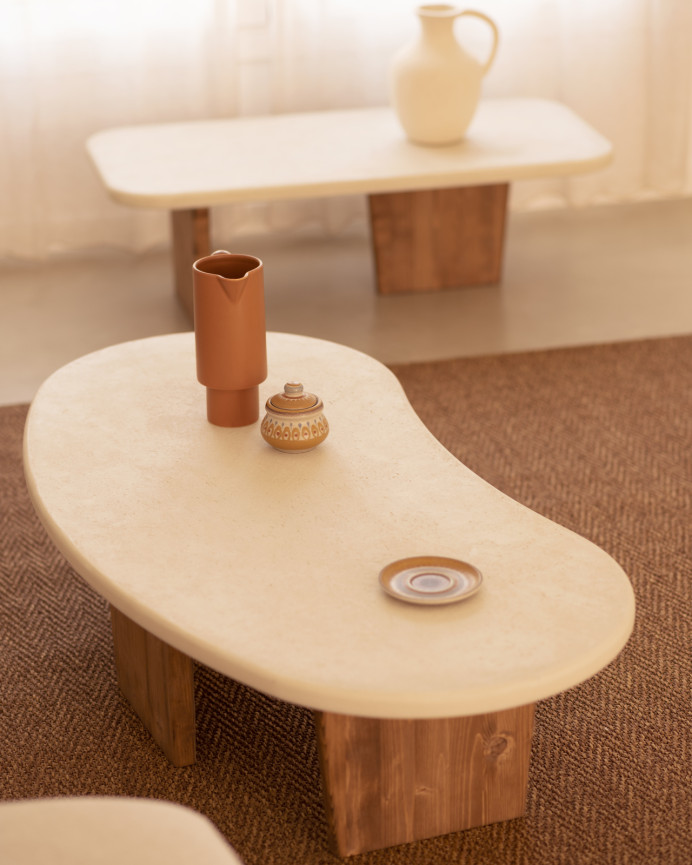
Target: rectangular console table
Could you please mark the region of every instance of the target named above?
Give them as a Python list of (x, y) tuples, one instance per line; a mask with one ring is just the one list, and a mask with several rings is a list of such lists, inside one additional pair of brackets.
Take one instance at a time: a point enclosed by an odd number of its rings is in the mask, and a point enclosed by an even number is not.
[(417, 146), (407, 140), (392, 110), (384, 107), (131, 126), (102, 131), (90, 137), (86, 148), (108, 193), (116, 201), (131, 206), (171, 210), (176, 289), (183, 306), (192, 314), (191, 263), (210, 252), (209, 208), (227, 203), (351, 194), (368, 194), (378, 287), (381, 293), (430, 290), (466, 285), (496, 283), (500, 278), (508, 185), (511, 181), (586, 172), (606, 166), (612, 155), (611, 143), (563, 105), (543, 99), (513, 99), (482, 100), (465, 140), (457, 144), (438, 147)]

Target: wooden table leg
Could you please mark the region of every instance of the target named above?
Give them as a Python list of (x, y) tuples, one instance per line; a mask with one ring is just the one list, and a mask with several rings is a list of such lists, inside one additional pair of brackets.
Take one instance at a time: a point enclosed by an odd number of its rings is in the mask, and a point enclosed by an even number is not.
[(316, 712), (315, 717), (325, 799), (333, 846), (338, 855), (346, 856), (522, 816), (525, 806), (534, 712), (534, 704), (484, 715), (434, 720), (382, 720)]
[(121, 689), (157, 743), (174, 766), (184, 766), (195, 763), (195, 717), (193, 671), (193, 662), (188, 656), (170, 646), (142, 628), (111, 605), (111, 619), (118, 681)]
[(501, 276), (507, 201), (509, 184), (498, 184), (442, 189), (369, 195), (372, 239), (379, 293), (428, 291), (446, 288), (497, 283)]
[(172, 245), (175, 286), (177, 296), (192, 321), (193, 311), (192, 265), (199, 258), (211, 254), (210, 237), (210, 224), (209, 209), (175, 210), (171, 212)]

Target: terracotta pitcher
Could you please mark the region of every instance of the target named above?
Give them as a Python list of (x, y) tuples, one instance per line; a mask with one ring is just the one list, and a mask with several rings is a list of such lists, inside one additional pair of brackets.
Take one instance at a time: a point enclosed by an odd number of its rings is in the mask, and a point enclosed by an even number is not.
[(262, 260), (252, 256), (218, 251), (195, 262), (193, 266), (193, 295), (197, 375), (199, 382), (207, 387), (207, 419), (214, 424), (227, 427), (245, 426), (259, 419), (259, 385), (267, 377), (266, 333)]

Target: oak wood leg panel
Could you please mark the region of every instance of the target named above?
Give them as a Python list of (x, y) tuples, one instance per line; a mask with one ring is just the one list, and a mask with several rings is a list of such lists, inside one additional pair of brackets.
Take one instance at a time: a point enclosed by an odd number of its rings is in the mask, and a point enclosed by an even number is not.
[(373, 194), (369, 196), (371, 231), (378, 289), (380, 293), (428, 291), (446, 288), (497, 283), (501, 277), (507, 202), (509, 184), (488, 185), (394, 193)]
[(524, 815), (534, 712), (534, 704), (483, 715), (436, 720), (382, 720), (316, 712), (315, 717), (326, 807), (332, 843), (338, 855), (346, 856), (444, 834)]
[(171, 212), (172, 245), (175, 288), (179, 300), (191, 319), (193, 319), (192, 265), (199, 258), (211, 254), (210, 237), (210, 218), (208, 209), (175, 210)]
[(189, 657), (151, 634), (111, 605), (111, 617), (116, 668), (120, 688), (157, 743), (174, 766), (184, 766), (195, 763), (195, 721), (193, 663)]

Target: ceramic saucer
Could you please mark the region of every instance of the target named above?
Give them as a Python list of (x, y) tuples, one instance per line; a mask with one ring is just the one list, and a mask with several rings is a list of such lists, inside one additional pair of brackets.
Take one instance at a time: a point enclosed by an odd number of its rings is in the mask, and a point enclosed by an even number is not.
[(451, 558), (434, 556), (421, 556), (402, 559), (389, 564), (383, 568), (379, 575), (380, 584), (387, 593), (401, 600), (411, 603), (427, 605), (449, 604), (469, 598), (479, 590), (483, 579), (480, 571), (469, 563)]

